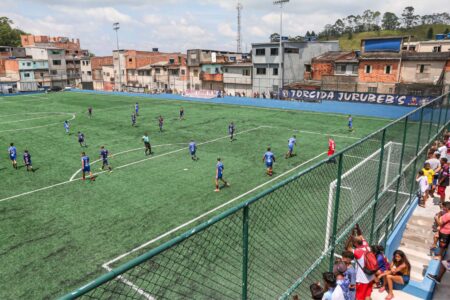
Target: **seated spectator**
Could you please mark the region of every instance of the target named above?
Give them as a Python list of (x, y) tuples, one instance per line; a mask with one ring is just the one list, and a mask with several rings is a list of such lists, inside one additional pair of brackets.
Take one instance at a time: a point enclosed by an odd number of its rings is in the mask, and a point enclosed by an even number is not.
[(324, 291), (322, 287), (321, 287), (319, 283), (314, 283), (310, 285), (311, 298), (314, 299), (320, 300), (322, 299), (324, 295)]
[(385, 255), (384, 254), (384, 247), (380, 245), (373, 245), (375, 246), (371, 246), (372, 252), (374, 252), (376, 256), (379, 269), (376, 273), (374, 281), (375, 281), (376, 285), (377, 288), (381, 288), (383, 285), (382, 279), (381, 275), (385, 272), (389, 270), (390, 267), (387, 259)]
[(355, 300), (356, 296), (356, 271), (352, 264), (352, 260), (354, 260), (354, 256), (353, 252), (349, 251), (343, 251), (342, 256), (342, 260), (346, 265), (347, 269), (344, 275), (349, 281), (350, 285), (349, 286), (348, 300)]
[(440, 269), (438, 275), (429, 274), (428, 272), (427, 277), (434, 281), (435, 283), (440, 284), (443, 276), (446, 272), (450, 270), (450, 260), (442, 260), (441, 263)]
[(390, 270), (381, 275), (381, 276), (385, 277), (384, 283), (384, 287), (380, 288), (380, 293), (386, 290), (388, 291), (388, 296), (384, 299), (389, 300), (394, 298), (393, 290), (398, 290), (402, 288), (409, 283), (411, 267), (409, 262), (404, 252), (400, 250), (396, 250), (394, 253), (392, 263), (391, 262)]

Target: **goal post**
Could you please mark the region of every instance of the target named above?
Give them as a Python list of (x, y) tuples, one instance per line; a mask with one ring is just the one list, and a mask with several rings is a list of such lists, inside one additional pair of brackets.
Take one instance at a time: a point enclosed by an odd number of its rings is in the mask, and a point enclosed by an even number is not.
[[(360, 159), (360, 161), (343, 173), (341, 177), (341, 187), (340, 206), (352, 207), (350, 212), (339, 209), (339, 215), (338, 230), (347, 224), (351, 224), (356, 218), (358, 213), (361, 213), (374, 198), (374, 193), (376, 185), (376, 181), (372, 183), (369, 177), (368, 182), (364, 181), (368, 174), (378, 174), (381, 152), (381, 148), (366, 157), (360, 157), (348, 155), (344, 155), (344, 160), (346, 157), (351, 158)], [(390, 141), (384, 145), (383, 161), (380, 184), (380, 192), (387, 192), (396, 182), (396, 178), (399, 174), (399, 161), (401, 156), (402, 144)], [(328, 250), (332, 231), (334, 201), (336, 200), (337, 178), (330, 183), (328, 196), (326, 229), (324, 245), (324, 253)]]

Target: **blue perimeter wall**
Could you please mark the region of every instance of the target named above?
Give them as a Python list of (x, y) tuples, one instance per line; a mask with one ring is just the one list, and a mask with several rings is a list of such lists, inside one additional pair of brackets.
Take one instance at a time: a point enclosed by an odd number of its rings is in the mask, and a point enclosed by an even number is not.
[(289, 110), (296, 110), (317, 112), (326, 113), (335, 113), (348, 115), (363, 116), (392, 119), (399, 118), (418, 107), (409, 107), (390, 105), (362, 103), (348, 102), (326, 101), (319, 103), (302, 102), (267, 99), (260, 99), (241, 97), (232, 97), (226, 96), (222, 98), (204, 99), (187, 97), (175, 94), (151, 94), (120, 92), (114, 92), (87, 90), (73, 89), (70, 91), (75, 92), (93, 94), (116, 95), (137, 97), (150, 98), (164, 100), (175, 100), (222, 104), (226, 104), (242, 106), (249, 106), (269, 108)]

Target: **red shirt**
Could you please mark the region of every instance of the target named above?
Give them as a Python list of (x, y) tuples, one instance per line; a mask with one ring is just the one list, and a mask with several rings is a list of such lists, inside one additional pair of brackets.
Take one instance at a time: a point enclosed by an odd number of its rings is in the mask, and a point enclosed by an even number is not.
[(442, 216), (441, 219), (442, 224), (440, 230), (441, 233), (443, 234), (450, 235), (450, 212), (448, 212)]
[(328, 154), (329, 155), (330, 155), (334, 154), (335, 150), (335, 144), (334, 140), (329, 140), (328, 147), (329, 145)]

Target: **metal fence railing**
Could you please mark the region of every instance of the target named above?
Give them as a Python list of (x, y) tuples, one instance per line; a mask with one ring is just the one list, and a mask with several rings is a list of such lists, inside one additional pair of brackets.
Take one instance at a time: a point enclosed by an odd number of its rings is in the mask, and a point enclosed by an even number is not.
[(249, 200), (234, 207), (115, 269), (69, 294), (61, 299), (74, 299), (79, 297), (94, 299), (287, 299), (295, 293), (305, 299), (309, 297), (309, 285), (319, 279), (321, 273), (331, 269), (335, 254), (340, 254), (350, 230), (358, 223), (372, 243), (385, 244), (388, 237), (412, 203), (416, 189), (415, 175), (419, 165), (425, 160), (428, 146), (447, 129), (450, 118), (449, 106), (450, 97), (446, 93), (334, 155), (336, 163), (328, 160), (322, 161)]

